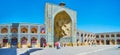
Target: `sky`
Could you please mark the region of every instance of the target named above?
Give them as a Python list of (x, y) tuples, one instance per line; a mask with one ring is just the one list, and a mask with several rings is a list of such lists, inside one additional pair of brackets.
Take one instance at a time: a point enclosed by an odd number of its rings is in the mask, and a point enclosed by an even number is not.
[(77, 28), (78, 30), (82, 30), (84, 31), (97, 33), (104, 32), (120, 32), (120, 0), (0, 0), (0, 24), (18, 23), (33, 23), (44, 24), (44, 19), (45, 3), (47, 2), (52, 3), (57, 5), (61, 2), (64, 2), (66, 5), (66, 7), (76, 11), (77, 13)]

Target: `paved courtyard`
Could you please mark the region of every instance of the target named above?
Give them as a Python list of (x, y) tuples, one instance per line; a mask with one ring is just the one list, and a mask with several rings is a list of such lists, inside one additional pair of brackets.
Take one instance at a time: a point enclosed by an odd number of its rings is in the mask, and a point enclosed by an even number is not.
[(120, 55), (120, 49), (117, 48), (117, 46), (111, 46), (113, 45), (109, 46), (105, 45), (107, 46), (87, 46), (73, 47), (62, 47), (61, 49), (51, 48), (44, 48), (43, 50), (39, 50), (34, 52), (31, 52), (30, 55)]
[[(120, 47), (119, 49), (114, 47), (115, 48), (105, 49), (105, 50), (92, 53), (89, 54), (90, 55), (120, 55)], [(88, 54), (87, 54), (87, 55), (88, 55)]]

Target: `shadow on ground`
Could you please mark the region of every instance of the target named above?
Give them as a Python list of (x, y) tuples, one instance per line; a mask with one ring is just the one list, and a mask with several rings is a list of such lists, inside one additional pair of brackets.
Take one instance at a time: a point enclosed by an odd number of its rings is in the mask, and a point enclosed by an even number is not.
[(0, 55), (16, 55), (17, 53), (17, 48), (0, 48)]
[(38, 49), (30, 49), (25, 52), (19, 55), (31, 55), (29, 54), (38, 50), (44, 50), (42, 49), (38, 48), (40, 49), (36, 48)]
[(117, 47), (120, 48), (120, 46)]

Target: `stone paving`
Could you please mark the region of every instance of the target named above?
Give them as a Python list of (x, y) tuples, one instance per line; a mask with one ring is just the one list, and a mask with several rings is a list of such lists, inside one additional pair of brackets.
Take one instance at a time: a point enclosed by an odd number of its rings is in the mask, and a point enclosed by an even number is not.
[[(90, 53), (89, 55), (120, 55), (120, 48), (114, 48), (116, 47), (112, 48), (101, 51), (93, 53)], [(87, 55), (88, 55), (88, 54), (87, 54)]]
[(86, 46), (72, 47), (62, 47), (61, 49), (51, 48), (18, 48), (20, 49), (14, 48), (0, 48), (0, 55), (17, 55), (15, 54), (20, 55), (120, 55), (120, 48), (117, 47), (119, 46), (111, 45), (105, 45), (103, 46)]
[[(114, 50), (117, 51), (117, 53), (120, 53), (120, 50), (117, 50), (115, 48), (117, 48), (117, 46), (112, 46), (112, 45), (109, 45), (107, 46), (107, 45), (106, 46), (104, 45), (104, 46), (80, 46), (80, 47), (63, 47), (61, 49), (56, 49), (56, 48), (45, 48), (43, 50), (35, 51), (35, 52), (30, 53), (30, 55), (101, 55), (102, 53), (101, 52), (103, 52), (103, 55), (106, 55), (106, 54), (111, 55), (111, 54), (109, 54), (109, 52), (113, 53), (112, 50), (114, 51)], [(104, 54), (104, 50), (105, 52), (108, 52)], [(118, 55), (118, 54), (115, 54)], [(120, 54), (119, 55), (120, 55)]]

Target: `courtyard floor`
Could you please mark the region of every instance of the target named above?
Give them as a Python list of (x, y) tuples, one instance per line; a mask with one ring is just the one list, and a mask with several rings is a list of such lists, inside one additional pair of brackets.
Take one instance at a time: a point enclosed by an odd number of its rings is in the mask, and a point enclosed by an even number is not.
[(119, 46), (111, 45), (103, 45), (99, 46), (84, 46), (74, 47), (76, 46), (72, 47), (61, 47), (61, 49), (51, 48), (22, 48), (18, 49), (14, 48), (4, 48), (6, 49), (2, 48), (0, 50), (0, 55), (17, 55), (15, 54), (20, 55), (120, 55), (120, 48), (117, 47)]
[(120, 55), (120, 49), (117, 48), (117, 46), (114, 46), (110, 45), (112, 46), (108, 45), (110, 46), (105, 45), (103, 46), (87, 46), (73, 47), (62, 47), (61, 49), (51, 48), (46, 48), (42, 50), (40, 50), (30, 53), (30, 55)]

